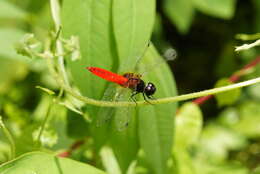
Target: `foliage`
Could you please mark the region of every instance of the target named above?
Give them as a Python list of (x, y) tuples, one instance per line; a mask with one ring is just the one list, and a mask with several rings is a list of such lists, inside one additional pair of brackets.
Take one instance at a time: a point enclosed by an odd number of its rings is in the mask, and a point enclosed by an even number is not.
[[(180, 103), (177, 109), (177, 103), (170, 99), (165, 102), (160, 103), (164, 98), (177, 96), (174, 74), (179, 94), (197, 91), (212, 87), (229, 86), (239, 79), (246, 80), (258, 77), (260, 73), (256, 60), (249, 64), (249, 68), (238, 70), (259, 55), (260, 5), (258, 0), (245, 1), (233, 0), (107, 0), (94, 1), (88, 0), (39, 1), (29, 0), (20, 1), (10, 0), (1, 0), (0, 5), (0, 120), (0, 173), (15, 173), (19, 174), (36, 173), (72, 173), (151, 174), (166, 174), (170, 173), (193, 174), (236, 173), (240, 174), (259, 173), (260, 147), (259, 121), (260, 117), (259, 102), (259, 84), (242, 89), (238, 84), (234, 90), (222, 93), (214, 89), (209, 94), (217, 93), (212, 103), (205, 103), (202, 108), (195, 102)], [(99, 67), (119, 73), (136, 71), (145, 75), (141, 78), (146, 82), (150, 81), (157, 85), (155, 100), (150, 100), (151, 104), (144, 102), (141, 95), (137, 97), (138, 103), (128, 102), (131, 91), (116, 87), (86, 71), (87, 66)], [(167, 65), (163, 57), (168, 50), (177, 50), (178, 58)], [(226, 77), (233, 73), (236, 77), (235, 81)], [(121, 95), (117, 95), (122, 91), (128, 91)]]

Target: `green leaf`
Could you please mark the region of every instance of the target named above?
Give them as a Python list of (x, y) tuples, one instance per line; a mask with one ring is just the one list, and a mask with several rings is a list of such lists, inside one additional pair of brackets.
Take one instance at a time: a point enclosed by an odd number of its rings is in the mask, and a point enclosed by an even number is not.
[(165, 0), (163, 6), (165, 12), (171, 21), (171, 22), (175, 24), (179, 32), (183, 33), (183, 34), (187, 33), (192, 23), (194, 16), (194, 11), (195, 13), (193, 2), (192, 4), (192, 0)]
[(126, 72), (133, 71), (137, 61), (143, 53), (146, 48), (150, 38), (153, 28), (155, 17), (155, 0), (141, 0), (143, 1), (135, 0), (114, 0), (113, 5), (113, 30), (115, 35), (116, 47), (117, 47), (120, 64), (119, 72)]
[[(126, 108), (129, 110), (125, 110), (124, 108), (118, 108), (115, 114), (115, 118), (113, 123), (115, 124), (114, 129), (112, 129), (111, 138), (110, 143), (120, 166), (122, 173), (125, 173), (129, 167), (129, 166), (134, 159), (136, 159), (137, 153), (139, 148), (139, 144), (137, 131), (137, 127), (136, 112), (135, 108)], [(124, 117), (124, 114), (131, 114), (128, 116), (132, 117), (130, 119), (129, 125), (123, 130), (118, 130), (116, 124), (119, 124), (115, 122), (120, 121), (120, 117)]]
[(60, 158), (56, 157), (56, 156), (45, 153), (39, 152), (31, 152), (33, 153), (28, 153), (10, 162), (4, 164), (0, 166), (0, 173), (11, 174), (15, 173), (16, 174), (44, 174), (48, 173), (53, 174), (68, 174), (75, 173), (75, 171), (78, 173), (104, 174), (106, 174), (104, 172), (89, 165), (71, 160), (72, 159)]
[[(171, 104), (151, 105), (145, 106), (138, 108), (138, 127), (140, 143), (141, 147), (144, 151), (146, 160), (149, 165), (153, 171), (157, 174), (165, 174), (167, 169), (166, 165), (171, 155), (172, 146), (173, 142), (173, 131), (174, 121), (176, 110), (176, 103), (169, 103)], [(144, 63), (143, 66), (147, 64), (147, 65), (157, 63), (155, 68), (148, 74), (143, 78), (148, 83), (148, 79), (157, 86), (157, 90), (154, 98), (173, 96), (177, 95), (176, 94), (176, 89), (175, 85), (174, 80), (168, 67), (165, 63), (158, 65), (161, 60), (161, 58), (156, 51), (154, 47), (151, 46), (143, 59), (142, 63)]]
[(74, 83), (80, 90), (82, 94), (91, 98), (98, 99), (102, 97), (105, 87), (106, 81), (99, 78), (95, 76), (86, 70), (85, 67), (90, 66), (95, 66), (110, 70), (112, 69), (112, 62), (118, 63), (116, 61), (117, 58), (113, 33), (112, 28), (112, 15), (111, 17), (112, 9), (112, 1), (110, 0), (97, 1), (87, 0), (84, 1), (80, 0), (64, 0), (62, 8), (62, 12), (63, 30), (65, 37), (69, 38), (73, 35), (79, 38), (80, 45), (82, 58), (79, 60), (72, 61), (68, 58), (68, 65), (71, 71)]
[(175, 144), (174, 149), (177, 151), (181, 149), (186, 149), (189, 145), (196, 144), (200, 135), (202, 128), (203, 121), (202, 118), (202, 114), (199, 107), (196, 104), (192, 103), (186, 103), (179, 109), (178, 114), (176, 118), (175, 138), (174, 140)]
[(0, 3), (1, 10), (0, 11), (0, 18), (6, 18), (21, 19), (25, 19), (26, 15), (26, 12), (19, 8), (14, 5), (6, 0), (1, 0)]
[(226, 19), (230, 19), (234, 16), (236, 4), (236, 0), (193, 0), (193, 3), (198, 10), (208, 15), (209, 15), (220, 18)]
[(55, 95), (55, 92), (47, 88), (46, 88), (39, 86), (34, 87), (38, 89), (39, 89), (45, 92), (49, 95)]
[[(231, 105), (236, 102), (239, 98), (241, 93), (241, 89), (239, 88), (240, 89), (235, 89), (230, 91), (219, 94), (216, 94), (215, 96), (217, 100), (218, 105), (220, 106)], [(219, 87), (226, 86), (232, 84), (232, 82), (231, 82), (227, 79), (221, 79), (216, 83), (215, 87)]]
[[(116, 47), (120, 65), (119, 70), (120, 73), (133, 72), (137, 62), (143, 54), (144, 50), (146, 50), (153, 29), (153, 25), (155, 16), (155, 0), (123, 0), (114, 0), (112, 8), (113, 10), (113, 30), (115, 37)], [(124, 174), (128, 168), (130, 164), (136, 157), (137, 152), (139, 147), (137, 146), (139, 145), (137, 133), (136, 114), (135, 108), (118, 108), (115, 113), (114, 119), (114, 125), (120, 129), (120, 122), (126, 122), (129, 116), (130, 118), (129, 126), (125, 130), (118, 132), (118, 130), (114, 130), (111, 137), (111, 143), (112, 147), (121, 169)], [(129, 93), (125, 93), (122, 100), (129, 100)]]

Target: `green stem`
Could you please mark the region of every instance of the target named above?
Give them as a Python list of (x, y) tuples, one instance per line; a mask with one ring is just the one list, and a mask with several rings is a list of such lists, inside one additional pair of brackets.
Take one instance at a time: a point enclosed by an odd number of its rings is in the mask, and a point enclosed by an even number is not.
[(14, 159), (15, 155), (16, 148), (15, 147), (15, 143), (13, 138), (10, 132), (6, 127), (3, 121), (1, 115), (0, 118), (0, 126), (3, 130), (4, 133), (8, 140), (10, 144), (11, 151), (10, 155), (11, 153), (10, 158), (13, 159)]
[(36, 145), (38, 148), (41, 144), (41, 137), (42, 135), (48, 120), (50, 114), (52, 103), (53, 102), (51, 102), (48, 107), (47, 111), (41, 126), (37, 139)]
[[(234, 84), (222, 87), (216, 88), (211, 89), (193, 93), (170, 97), (163, 98), (150, 101), (150, 103), (155, 104), (160, 104), (169, 103), (187, 100), (196, 98), (209, 95), (212, 95), (228, 91), (235, 89), (240, 88), (258, 83), (260, 83), (260, 77), (254, 79)], [(133, 102), (113, 102), (97, 100), (86, 97), (83, 96), (76, 92), (70, 87), (65, 84), (60, 76), (55, 70), (53, 62), (51, 57), (47, 57), (47, 64), (53, 76), (56, 80), (59, 85), (68, 93), (86, 104), (94, 105), (102, 107), (133, 107), (137, 105)], [(148, 105), (150, 104), (145, 101), (138, 101), (137, 104), (139, 106), (144, 105)]]
[(56, 50), (58, 57), (58, 68), (59, 74), (61, 74), (63, 78), (65, 84), (68, 85), (69, 85), (69, 83), (65, 68), (64, 63), (64, 56), (63, 58), (64, 53), (63, 46), (62, 47), (62, 42), (60, 40), (61, 33), (60, 29), (61, 25), (60, 12), (60, 8), (58, 0), (50, 0), (51, 11), (53, 20), (54, 21), (55, 29), (56, 33), (59, 33), (59, 35), (55, 42), (56, 46)]

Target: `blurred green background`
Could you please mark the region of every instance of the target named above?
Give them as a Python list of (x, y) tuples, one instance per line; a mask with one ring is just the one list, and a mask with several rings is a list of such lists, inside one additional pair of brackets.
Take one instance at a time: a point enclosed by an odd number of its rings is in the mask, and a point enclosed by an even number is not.
[[(155, 19), (151, 40), (161, 55), (170, 46), (178, 52), (178, 58), (168, 63), (175, 78), (178, 94), (182, 94), (213, 88), (218, 80), (226, 78), (260, 55), (259, 46), (240, 53), (234, 53), (235, 46), (240, 45), (246, 42), (236, 39), (236, 35), (241, 33), (248, 34), (260, 33), (260, 0), (157, 0)], [(218, 173), (229, 174), (260, 174), (260, 85), (253, 85), (237, 92), (237, 94), (231, 93), (217, 100), (213, 99), (199, 107), (193, 104), (181, 102), (178, 116), (176, 120), (173, 154), (168, 173), (193, 174), (213, 174)], [(49, 0), (0, 0), (0, 114), (15, 139), (17, 156), (35, 150), (39, 150), (34, 144), (35, 133), (43, 121), (52, 97), (34, 87), (40, 85), (58, 92), (58, 86), (49, 72), (44, 59), (39, 58), (33, 59), (16, 54), (15, 44), (27, 33), (33, 33), (42, 42), (54, 27), (51, 16)], [(82, 131), (88, 123), (79, 115), (60, 105), (54, 105), (51, 112), (51, 121), (46, 128), (44, 134), (46, 138), (43, 142), (46, 151), (58, 152), (68, 148), (75, 141), (90, 136), (87, 132)], [(93, 143), (89, 141), (72, 153), (71, 158), (79, 161), (86, 162), (98, 168), (106, 168), (93, 154)], [(1, 130), (0, 132), (0, 163), (6, 162), (9, 158), (9, 143)], [(141, 154), (135, 173), (150, 173), (150, 166), (143, 162)], [(257, 65), (252, 71), (242, 77), (242, 81), (260, 76), (260, 69)], [(231, 101), (225, 102), (223, 98), (229, 98), (234, 97)], [(62, 5), (67, 0), (62, 0)]]

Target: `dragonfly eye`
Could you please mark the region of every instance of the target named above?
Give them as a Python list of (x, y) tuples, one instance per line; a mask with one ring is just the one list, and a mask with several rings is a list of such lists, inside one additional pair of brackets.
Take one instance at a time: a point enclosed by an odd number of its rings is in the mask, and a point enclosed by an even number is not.
[(148, 96), (150, 96), (154, 94), (156, 90), (156, 88), (154, 84), (150, 82), (146, 85), (146, 86), (144, 90), (145, 94)]

